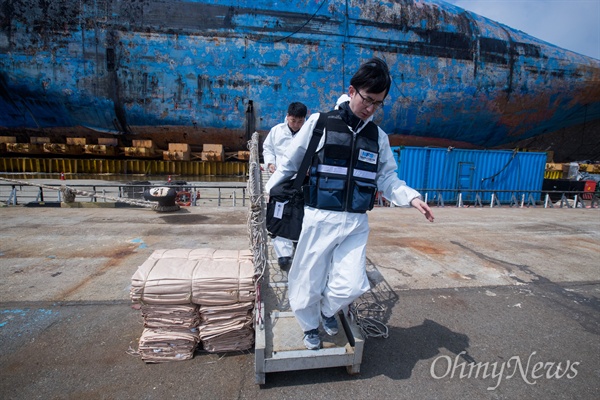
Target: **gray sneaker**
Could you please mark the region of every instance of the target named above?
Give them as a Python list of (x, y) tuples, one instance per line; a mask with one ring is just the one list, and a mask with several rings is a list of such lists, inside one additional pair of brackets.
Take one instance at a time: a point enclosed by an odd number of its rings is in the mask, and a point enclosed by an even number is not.
[(316, 350), (320, 348), (321, 344), (321, 342), (318, 329), (314, 329), (309, 331), (304, 332), (304, 337), (303, 342), (307, 349), (312, 350)]
[(290, 257), (279, 257), (278, 260), (278, 264), (281, 270), (287, 272), (288, 272), (292, 264), (292, 258)]
[(335, 315), (331, 317), (326, 317), (325, 315), (321, 314), (322, 315), (323, 327), (326, 332), (329, 336), (333, 336), (337, 335), (338, 331), (338, 324)]

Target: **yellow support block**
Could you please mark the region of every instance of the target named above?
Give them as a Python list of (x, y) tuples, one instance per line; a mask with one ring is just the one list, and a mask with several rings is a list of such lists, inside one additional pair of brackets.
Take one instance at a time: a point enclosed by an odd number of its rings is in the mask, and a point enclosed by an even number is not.
[(562, 177), (562, 171), (550, 171), (546, 170), (544, 175), (544, 179), (561, 179)]

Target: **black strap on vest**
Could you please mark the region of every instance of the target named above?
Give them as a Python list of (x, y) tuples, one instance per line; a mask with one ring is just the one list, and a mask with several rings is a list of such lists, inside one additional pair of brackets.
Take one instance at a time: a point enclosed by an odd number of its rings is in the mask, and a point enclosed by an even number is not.
[(295, 178), (293, 186), (295, 190), (299, 190), (303, 183), (310, 163), (313, 155), (314, 155), (319, 142), (323, 134), (323, 132), (326, 122), (329, 113), (320, 113), (317, 123), (313, 131), (312, 136), (310, 140), (309, 145), (305, 154), (303, 160)]

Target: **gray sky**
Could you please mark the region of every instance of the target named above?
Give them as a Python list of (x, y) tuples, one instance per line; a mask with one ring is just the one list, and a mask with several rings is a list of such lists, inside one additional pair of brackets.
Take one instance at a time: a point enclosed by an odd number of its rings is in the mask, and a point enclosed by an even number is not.
[(552, 44), (593, 58), (600, 59), (600, 0), (444, 0), (455, 5), (524, 32), (532, 36)]

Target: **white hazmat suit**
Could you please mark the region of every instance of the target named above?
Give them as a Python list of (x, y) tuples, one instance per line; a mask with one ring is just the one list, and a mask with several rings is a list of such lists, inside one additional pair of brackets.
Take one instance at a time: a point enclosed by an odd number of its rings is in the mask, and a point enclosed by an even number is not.
[[(268, 168), (269, 164), (273, 164), (278, 168), (286, 149), (291, 142), (294, 136), (286, 121), (273, 127), (265, 139), (263, 146), (263, 156), (265, 167)], [(292, 257), (294, 252), (293, 240), (281, 237), (274, 237), (271, 242), (278, 258), (285, 257)]]
[[(290, 305), (302, 329), (304, 332), (319, 328), (321, 313), (328, 317), (333, 316), (369, 289), (369, 284), (366, 273), (366, 247), (369, 231), (367, 214), (324, 210), (306, 206), (302, 231), (299, 238), (293, 263), (288, 275), (288, 289)], [(397, 206), (410, 206), (411, 201), (421, 195), (397, 177), (397, 167), (386, 133), (378, 127), (379, 156), (377, 178), (378, 190), (383, 192), (384, 197)], [(314, 113), (307, 121), (291, 142), (286, 152), (279, 161), (277, 169), (266, 184), (267, 193), (275, 185), (294, 176), (300, 166), (320, 113)], [(317, 152), (324, 144), (325, 132), (318, 147)], [(351, 130), (356, 135), (366, 124), (362, 124), (358, 131)]]

